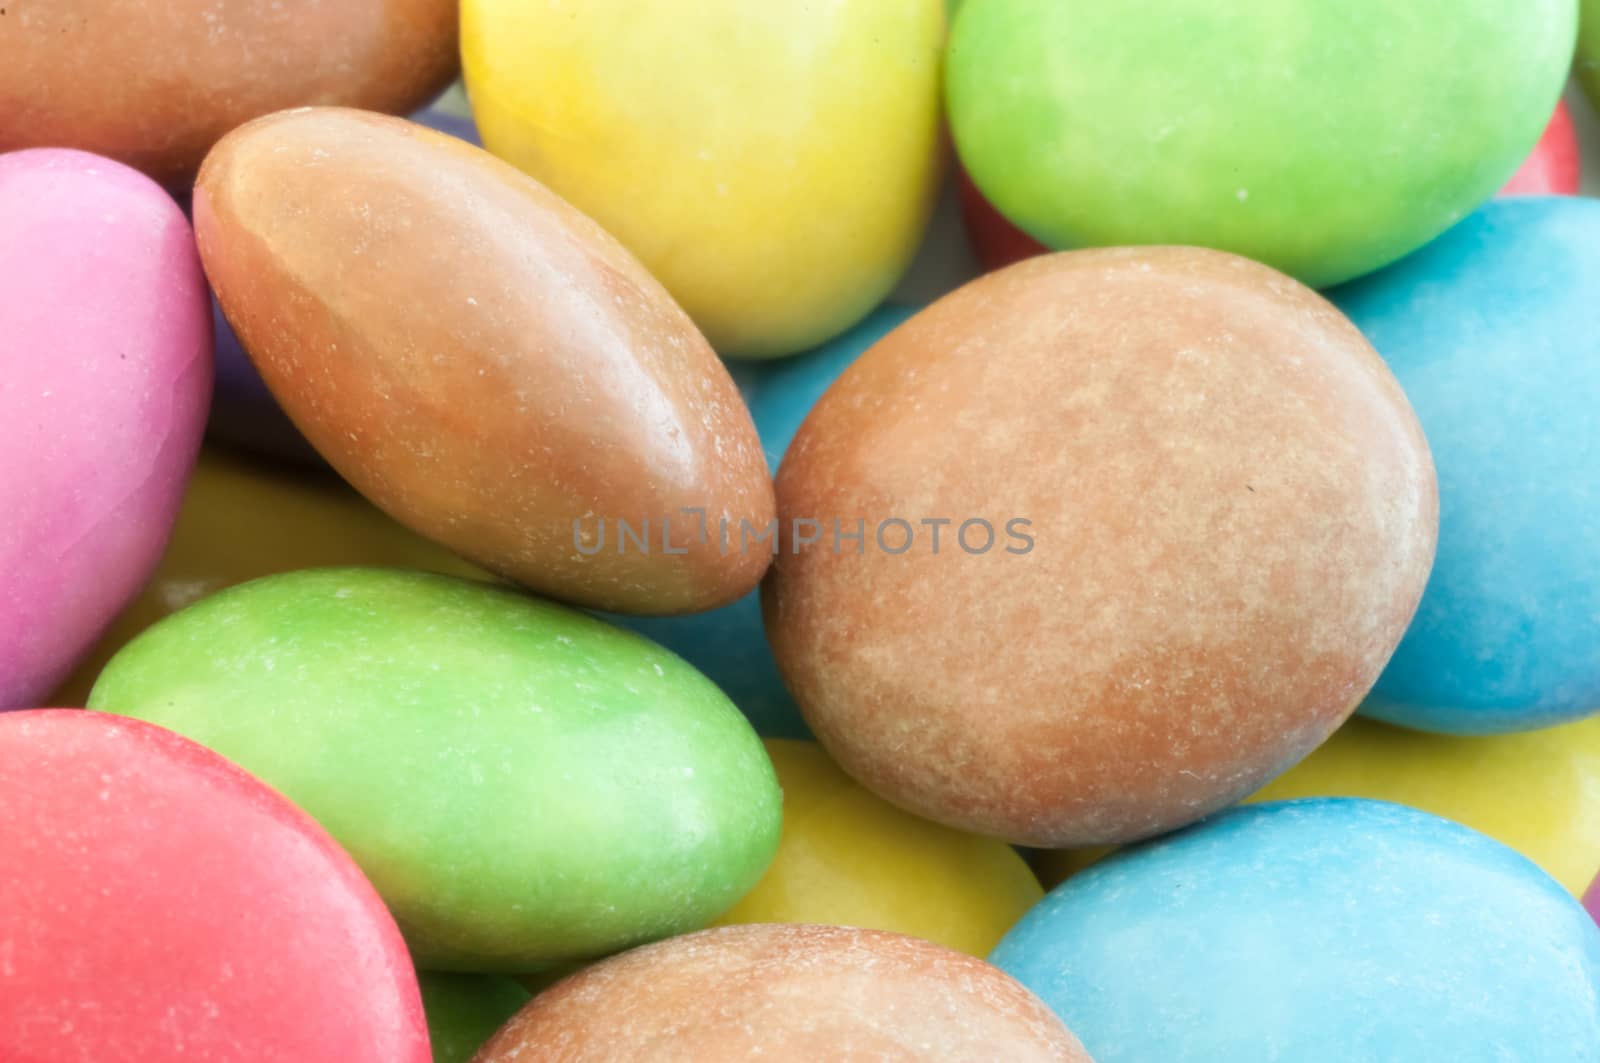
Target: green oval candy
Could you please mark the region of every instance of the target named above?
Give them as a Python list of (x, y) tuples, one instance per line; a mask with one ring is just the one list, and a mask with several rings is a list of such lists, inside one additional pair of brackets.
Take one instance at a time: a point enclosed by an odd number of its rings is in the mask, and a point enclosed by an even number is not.
[(1052, 248), (1176, 243), (1216, 248), (1258, 259), (1318, 288), (1380, 268), (1426, 243), (1494, 194), (1521, 164), (1547, 124), (1567, 75), (1576, 37), (1577, 0), (1229, 0), (1162, 0), (1078, 2), (1059, 0), (964, 0), (953, 26), (946, 67), (947, 109), (960, 156), (977, 185), (1009, 219)]
[(419, 972), (418, 977), (431, 1042), (433, 1063), (468, 1063), (480, 1047), (531, 998), (531, 993), (516, 981), (502, 976), (428, 972)]
[(161, 724), (218, 751), (277, 788), (323, 824), (367, 873), (405, 932), (419, 966), (437, 970), (525, 972), (700, 928), (729, 907), (761, 877), (779, 842), (781, 797), (771, 763), (751, 726), (711, 681), (656, 644), (568, 608), (484, 584), (440, 576), (380, 569), (323, 569), (269, 577), (221, 592), (165, 619), (117, 653), (95, 685), (88, 705)]

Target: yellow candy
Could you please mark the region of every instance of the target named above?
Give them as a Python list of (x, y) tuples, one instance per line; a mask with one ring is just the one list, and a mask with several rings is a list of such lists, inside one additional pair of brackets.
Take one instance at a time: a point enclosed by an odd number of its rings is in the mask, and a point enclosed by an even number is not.
[(874, 796), (847, 777), (814, 742), (773, 739), (766, 743), (784, 794), (783, 834), (777, 857), (757, 886), (719, 921), (719, 925), (762, 922), (794, 922), (845, 925), (898, 932), (920, 937), (981, 957), (1043, 896), (1041, 887), (1019, 855), (1003, 842), (962, 833), (915, 817)]
[(373, 565), (411, 568), (469, 577), (489, 578), (478, 569), (398, 525), (333, 476), (274, 466), (209, 448), (202, 453), (162, 561), (145, 589), (114, 623), (52, 701), (59, 706), (81, 706), (104, 664), (124, 645), (149, 626), (189, 604), (226, 587), (269, 574), (321, 566)]
[[(1361, 718), (1353, 719), (1307, 759), (1250, 798), (1251, 802), (1318, 796), (1364, 797), (1401, 803), (1452, 819), (1497, 839), (1534, 861), (1576, 896), (1581, 894), (1600, 869), (1600, 716), (1552, 729), (1487, 737), (1461, 737), (1408, 731)], [(1108, 850), (1080, 850), (1044, 854), (1038, 863), (1045, 882), (1057, 884)]]
[(826, 4), (762, 3), (738, 0), (462, 0), (462, 46), (467, 85), (481, 137), (488, 149), (530, 173), (595, 219), (628, 246), (668, 288), (724, 356), (775, 357), (812, 347), (851, 327), (887, 295), (910, 262), (936, 195), (943, 159), (940, 74), (946, 15), (944, 0), (835, 0)]

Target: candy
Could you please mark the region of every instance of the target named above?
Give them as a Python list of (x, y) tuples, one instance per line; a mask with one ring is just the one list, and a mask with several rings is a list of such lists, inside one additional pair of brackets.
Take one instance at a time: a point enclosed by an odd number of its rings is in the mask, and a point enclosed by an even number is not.
[(913, 938), (868, 930), (772, 924), (715, 929), (636, 950), (595, 965), (536, 998), (484, 1047), (476, 1063), (558, 1058), (567, 1063), (669, 1063), (758, 1057), (778, 1063), (925, 1059), (1090, 1063), (1078, 1042), (1040, 1002), (999, 971), (977, 959)]
[[(1530, 858), (1576, 896), (1600, 870), (1600, 718), (1532, 732), (1484, 737), (1423, 734), (1356, 717), (1299, 764), (1252, 796), (1252, 802), (1323, 796), (1363, 797), (1401, 803), (1448, 818), (1488, 835)], [(1041, 878), (1050, 886), (1058, 883), (1102, 853), (1068, 852), (1043, 854), (1040, 861)]]
[(1579, 195), (1581, 180), (1581, 149), (1572, 117), (1566, 103), (1561, 101), (1533, 153), (1501, 191), (1501, 196), (1524, 195)]
[(1532, 729), (1579, 718), (1600, 709), (1600, 553), (1591, 533), (1600, 512), (1593, 471), (1600, 465), (1600, 345), (1593, 326), (1594, 293), (1600, 280), (1600, 205), (1590, 200), (1564, 197), (1492, 203), (1423, 251), (1392, 268), (1333, 295), (1391, 365), (1415, 406), (1436, 457), (1442, 503), (1438, 560), (1415, 621), (1362, 710), (1368, 715), (1416, 728), (1466, 734)]
[(36, 710), (0, 716), (0, 887), (0, 1057), (10, 1061), (118, 1060), (127, 1063), (238, 1059), (331, 1063), (428, 1063), (429, 1049), (417, 984), (399, 932), (377, 896), (345, 853), (309, 818), (238, 768), (189, 741), (147, 724), (73, 710)]
[(1521, 856), (1464, 827), (1397, 805), (1355, 800), (1311, 800), (1238, 809), (1185, 832), (1111, 857), (1059, 887), (1012, 931), (991, 958), (1055, 1008), (1100, 1063), (1242, 1060), (1591, 1060), (1600, 1044), (1600, 931), (1571, 896)]
[(530, 172), (615, 234), (661, 279), (724, 356), (770, 357), (806, 350), (848, 329), (885, 298), (910, 262), (935, 199), (941, 169), (940, 72), (946, 13), (940, 0), (841, 0), (828, 4), (757, 4), (736, 0), (587, 0), (580, 5), (501, 0), (464, 0), (461, 13), (464, 67), (475, 116), (488, 149)]
[(761, 882), (719, 921), (724, 924), (763, 923), (836, 924), (890, 931), (923, 938), (972, 955), (985, 956), (1013, 924), (1043, 896), (1037, 880), (1018, 854), (1004, 843), (950, 830), (895, 808), (856, 785), (812, 742), (769, 740), (766, 744), (784, 794), (783, 834), (776, 858)]
[(793, 529), (763, 590), (766, 625), (778, 663), (810, 726), (850, 774), (891, 801), (936, 821), (1026, 844), (1064, 846), (1127, 840), (1174, 828), (1241, 798), (1312, 750), (1349, 715), (1392, 651), (1421, 594), (1435, 542), (1436, 496), (1426, 445), (1399, 387), (1361, 336), (1321, 298), (1264, 267), (1214, 251), (1156, 249), (1077, 252), (1034, 259), (975, 281), (906, 322), (853, 364), (809, 414), (778, 473), (781, 527)]
[(240, 762), (316, 817), (355, 857), (394, 911), (424, 969), (514, 973), (593, 956), (706, 925), (757, 882), (779, 843), (780, 796), (770, 763), (746, 722), (712, 684), (665, 650), (572, 610), (469, 581), (379, 569), (327, 569), (270, 577), (211, 596), (147, 631), (113, 658), (91, 694), (89, 705), (166, 725)]
[(469, 1063), (476, 1052), (498, 1029), (530, 999), (530, 993), (517, 982), (506, 977), (460, 974), (420, 973), (419, 980), (433, 1054), (433, 1063)]
[(1537, 141), (1561, 93), (1576, 35), (1576, 0), (1429, 0), (1381, 5), (1353, 18), (1347, 6), (1316, 0), (1154, 0), (1150, 3), (1063, 4), (1055, 0), (966, 0), (952, 30), (945, 75), (950, 124), (961, 158), (977, 185), (1006, 217), (1052, 248), (1153, 243), (1199, 245), (1248, 255), (1321, 288), (1387, 265), (1438, 235), (1504, 184)]
[(83, 705), (97, 676), (116, 652), (152, 624), (208, 595), (262, 576), (307, 568), (358, 565), (394, 566), (483, 579), (486, 574), (395, 523), (337, 478), (271, 464), (225, 450), (203, 448), (187, 488), (166, 550), (148, 581), (53, 698), (55, 704)]
[(207, 151), (221, 136), (247, 120), (289, 107), (325, 102), (403, 114), (420, 106), (448, 84), (458, 68), (455, 0), (368, 0), (362, 3), (268, 4), (253, 0), (8, 0), (0, 23), (0, 151), (39, 146), (75, 147), (115, 158), (173, 186), (191, 179)]
[(73, 151), (39, 149), (0, 156), (0, 462), (0, 512), (0, 710), (33, 705), (55, 688), (142, 584), (161, 554), (200, 442), (211, 385), (211, 344), (203, 280), (189, 228), (177, 206), (150, 180), (109, 160)]
[(717, 536), (698, 534), (726, 520), (762, 528), (772, 517), (772, 491), (753, 426), (722, 363), (662, 288), (602, 230), (532, 180), (469, 144), (400, 120), (328, 108), (265, 118), (229, 135), (208, 159), (196, 190), (195, 217), (201, 252), (219, 301), (274, 395), (320, 453), (364, 494), (407, 525), (492, 570), (551, 596), (622, 612), (674, 613), (725, 605), (752, 589), (771, 559), (758, 551), (722, 551)]
[[(758, 593), (753, 591), (733, 604), (699, 614), (666, 618), (613, 615), (605, 618), (643, 634), (685, 658), (726, 692), (763, 736), (795, 738), (812, 737), (781, 678), (763, 630)], [(805, 355), (772, 363), (736, 363), (732, 369), (746, 399), (771, 468), (775, 470), (806, 415), (828, 386), (871, 345), (911, 315), (911, 308), (883, 306), (850, 332)], [(756, 542), (753, 536), (733, 539), (737, 548), (772, 551), (772, 542)]]

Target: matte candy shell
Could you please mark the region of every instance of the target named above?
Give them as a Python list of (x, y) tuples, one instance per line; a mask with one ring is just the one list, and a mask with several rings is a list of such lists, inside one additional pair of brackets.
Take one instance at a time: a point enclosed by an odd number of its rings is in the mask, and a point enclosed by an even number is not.
[(382, 569), (325, 569), (270, 577), (209, 597), (149, 630), (114, 657), (92, 692), (90, 705), (162, 723), (239, 761), (319, 819), (367, 871), (405, 930), (419, 965), (427, 969), (517, 972), (594, 956), (706, 925), (754, 885), (772, 858), (779, 836), (780, 792), (758, 738), (716, 687), (667, 651), (570, 609), (469, 581)]
[(1027, 865), (1011, 847), (998, 841), (958, 832), (918, 818), (879, 799), (847, 777), (814, 742), (767, 741), (785, 799), (783, 833), (777, 856), (761, 882), (718, 922), (727, 925), (750, 923), (800, 923), (856, 926), (910, 935), (983, 957), (1044, 893)]
[(1600, 923), (1600, 877), (1597, 877), (1596, 881), (1584, 895), (1583, 903), (1586, 910)]
[(249, 775), (192, 742), (147, 724), (73, 710), (36, 710), (0, 716), (0, 931), (0, 1057), (11, 1063), (169, 1063), (174, 1060), (249, 1060), (264, 1063), (428, 1063), (428, 1040), (415, 978), (401, 936), (376, 894), (344, 852), (308, 817)]
[[(752, 589), (771, 559), (760, 551), (720, 551), (717, 536), (697, 537), (689, 508), (701, 509), (712, 528), (723, 518), (762, 527), (773, 517), (772, 489), (754, 428), (727, 370), (681, 310), (633, 258), (597, 226), (530, 178), (455, 138), (398, 119), (333, 109), (293, 112), (257, 121), (229, 135), (208, 158), (196, 190), (195, 218), (202, 256), (220, 303), (273, 394), (318, 451), (365, 495), (409, 527), (538, 592), (612, 611), (674, 614), (725, 605)], [(647, 532), (648, 546), (624, 546), (621, 522)]]
[(1353, 9), (1323, 0), (1153, 0), (1147, 3), (1062, 3), (1057, 0), (967, 0), (953, 26), (946, 67), (946, 91), (952, 131), (962, 160), (978, 186), (1004, 215), (1051, 248), (1141, 244), (1184, 244), (1218, 248), (1258, 259), (1320, 288), (1387, 265), (1434, 238), (1501, 187), (1533, 148), (1561, 93), (1575, 41), (1577, 0), (1418, 0)]
[(289, 107), (330, 103), (404, 114), (445, 88), (457, 70), (456, 0), (344, 0), (322, 3), (266, 3), (254, 0), (7, 0), (0, 26), (0, 152), (22, 147), (67, 146), (111, 156), (174, 186), (192, 178), (206, 153), (221, 136), (247, 120)]
[(1537, 146), (1500, 194), (1504, 196), (1521, 195), (1579, 195), (1581, 181), (1581, 147), (1570, 111), (1564, 99), (1558, 106)]
[(535, 1059), (575, 1063), (693, 1063), (758, 1057), (778, 1063), (909, 1061), (917, 1060), (1091, 1063), (1074, 1037), (1038, 1000), (989, 964), (912, 937), (839, 927), (767, 924), (715, 929), (642, 948), (597, 964), (535, 998), (479, 1053), (477, 1063)]
[(427, 1018), (434, 1063), (469, 1063), (476, 1052), (498, 1029), (530, 999), (530, 992), (514, 980), (500, 976), (465, 974), (420, 973), (418, 977)]
[(1522, 857), (1467, 828), (1400, 806), (1368, 801), (1312, 800), (1238, 809), (1180, 834), (1111, 857), (1058, 888), (1001, 943), (992, 960), (1039, 994), (1071, 1026), (1100, 1063), (1215, 1063), (1222, 1060), (1538, 1060), (1542, 1063), (1589, 1063), (1600, 1056), (1600, 931), (1574, 898)]
[(946, 32), (941, 0), (840, 0), (827, 4), (754, 4), (741, 0), (589, 0), (577, 5), (549, 0), (464, 0), (461, 13), (464, 68), (475, 115), (488, 149), (522, 167), (592, 216), (630, 248), (664, 282), (724, 356), (776, 357), (808, 349), (848, 329), (888, 295), (913, 257), (937, 193), (942, 161), (940, 58)]
[[(673, 617), (606, 616), (608, 620), (637, 631), (683, 657), (722, 688), (764, 737), (803, 738), (812, 737), (782, 679), (763, 630), (758, 591), (753, 591), (735, 603), (703, 613)], [(815, 350), (792, 358), (770, 363), (738, 363), (731, 368), (751, 411), (768, 462), (774, 472), (809, 410), (835, 379), (869, 347), (912, 314), (911, 308), (887, 306), (876, 311), (856, 328)], [(773, 546), (752, 541), (746, 548), (771, 551)]]
[(166, 551), (141, 591), (118, 617), (53, 698), (55, 704), (82, 705), (103, 668), (117, 651), (154, 623), (215, 592), (263, 576), (300, 569), (349, 565), (392, 566), (486, 579), (485, 573), (394, 522), (330, 473), (282, 467), (229, 451), (208, 447), (203, 449), (188, 485)]
[(1600, 503), (1594, 484), (1600, 457), (1600, 334), (1595, 327), (1595, 292), (1600, 289), (1600, 203), (1572, 196), (1501, 201), (1488, 205), (1441, 239), (1393, 268), (1332, 294), (1397, 373), (1426, 430), (1437, 462), (1442, 504), (1438, 560), (1415, 621), (1362, 709), (1366, 714), (1405, 726), (1464, 735), (1543, 728), (1600, 710), (1600, 562), (1594, 536)]
[[(1036, 258), (975, 281), (908, 320), (853, 364), (811, 411), (777, 477), (782, 526), (813, 519), (824, 531), (806, 548), (792, 534), (763, 590), (767, 630), (783, 674), (815, 733), (848, 772), (881, 795), (931, 820), (1029, 845), (1068, 846), (1127, 840), (1169, 830), (1240, 799), (1311, 751), (1352, 712), (1393, 650), (1420, 596), (1433, 552), (1437, 498), (1427, 447), (1397, 383), (1356, 330), (1320, 297), (1265, 267), (1231, 256), (1188, 248), (1077, 252)], [(866, 542), (858, 546), (834, 535), (865, 521)], [(947, 520), (937, 551), (928, 521)]]
[(0, 156), (0, 466), (0, 690), (0, 710), (31, 706), (54, 689), (139, 589), (160, 556), (198, 449), (211, 387), (211, 339), (204, 284), (189, 227), (174, 202), (148, 179), (111, 161), (74, 151), (38, 150)]

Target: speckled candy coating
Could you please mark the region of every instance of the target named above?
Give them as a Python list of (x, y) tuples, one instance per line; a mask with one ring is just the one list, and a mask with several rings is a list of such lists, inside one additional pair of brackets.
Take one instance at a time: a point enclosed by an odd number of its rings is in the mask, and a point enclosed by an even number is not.
[[(1213, 251), (1154, 249), (1066, 253), (1031, 260), (973, 282), (904, 323), (848, 369), (803, 424), (778, 474), (780, 519), (813, 518), (830, 530), (818, 545), (782, 552), (763, 591), (767, 627), (780, 667), (815, 733), (851, 774), (890, 800), (937, 821), (1031, 845), (1078, 845), (1130, 839), (1174, 828), (1244, 796), (1312, 750), (1350, 714), (1392, 651), (1420, 596), (1435, 542), (1436, 496), (1426, 445), (1399, 387), (1361, 336), (1320, 297), (1265, 267)], [(902, 555), (831, 541), (834, 521), (921, 519), (990, 520), (997, 545), (980, 555), (958, 548), (953, 523), (935, 554), (928, 527)], [(1016, 519), (1031, 520), (1032, 550), (1020, 546), (1001, 529)]]
[(844, 925), (889, 931), (921, 938), (973, 955), (984, 956), (1044, 893), (1033, 873), (1014, 849), (999, 840), (962, 833), (914, 816), (876, 797), (844, 774), (814, 741), (769, 740), (766, 744), (784, 794), (783, 834), (776, 859), (756, 887), (718, 921), (724, 924), (789, 923)]
[(211, 336), (204, 283), (189, 227), (176, 205), (150, 180), (110, 160), (67, 150), (36, 150), (0, 156), (0, 465), (0, 628), (0, 709), (32, 706), (49, 694), (139, 588), (160, 556), (199, 445), (211, 389)]
[(399, 932), (378, 897), (349, 858), (311, 819), (240, 769), (178, 735), (139, 722), (74, 710), (38, 710), (0, 716), (0, 927), (0, 1057), (11, 1063), (169, 1063), (174, 1060), (245, 1060), (267, 1063), (429, 1063), (429, 1046), (417, 984)]
[(984, 962), (911, 937), (839, 927), (768, 924), (717, 929), (642, 948), (593, 966), (536, 998), (483, 1049), (476, 1063), (536, 1059), (559, 1063), (685, 1063), (755, 1057), (779, 1063), (807, 1063), (824, 1059), (850, 1063), (896, 1063), (935, 1059), (947, 1063), (1005, 1060), (1009, 1063), (1092, 1063), (1074, 1038), (1044, 1006), (1012, 980)]
[(405, 114), (447, 86), (458, 68), (455, 0), (352, 0), (270, 3), (254, 0), (6, 0), (0, 22), (0, 151), (37, 146), (68, 146), (111, 156), (174, 186), (192, 178), (206, 152), (224, 134), (247, 120), (289, 107), (329, 103)]
[(1456, 733), (1487, 733), (1544, 727), (1600, 711), (1600, 554), (1594, 536), (1600, 501), (1594, 486), (1600, 459), (1600, 337), (1595, 328), (1595, 292), (1600, 289), (1600, 203), (1571, 196), (1491, 203), (1437, 242), (1392, 268), (1332, 294), (1393, 368), (1415, 406), (1436, 456), (1441, 504), (1438, 560), (1415, 621), (1363, 708), (1364, 713), (1407, 726)]
[(1022, 229), (1051, 247), (1180, 243), (1219, 248), (1255, 258), (1319, 287), (1345, 281), (1388, 264), (1425, 243), (1496, 192), (1536, 144), (1565, 83), (1577, 27), (1577, 0), (1427, 0), (1355, 6), (1319, 0), (1157, 0), (1141, 3), (1062, 3), (1057, 0), (965, 0), (952, 29), (946, 65), (946, 94), (951, 126), (962, 161), (986, 196)]
[(809, 349), (847, 330), (887, 296), (911, 261), (934, 204), (945, 152), (939, 87), (946, 20), (941, 0), (833, 0), (828, 4), (752, 3), (747, 0), (648, 0), (462, 0), (463, 64), (476, 118), (487, 147), (537, 177), (614, 233), (663, 281), (724, 356), (777, 357)]
[(240, 762), (310, 812), (351, 852), (388, 902), (424, 969), (519, 972), (597, 955), (708, 924), (758, 880), (777, 848), (781, 799), (769, 760), (746, 722), (715, 686), (664, 649), (569, 609), (470, 581), (380, 569), (326, 569), (269, 577), (212, 596), (151, 628), (114, 658), (91, 693), (90, 705), (166, 725)]
[[(597, 226), (528, 176), (461, 141), (404, 121), (335, 108), (274, 115), (229, 134), (207, 160), (195, 193), (195, 221), (202, 257), (221, 306), (275, 397), (317, 450), (357, 488), (396, 518), (483, 566), (553, 597), (622, 612), (677, 613), (725, 605), (753, 589), (771, 558), (758, 552), (720, 552), (716, 535), (701, 541), (686, 508), (701, 508), (714, 529), (722, 517), (763, 527), (772, 517), (772, 490), (754, 427), (725, 368), (687, 317), (639, 263)], [(618, 549), (624, 519), (636, 531), (649, 521), (651, 548)]]
[(1367, 801), (1317, 800), (1250, 807), (1108, 859), (1059, 887), (1010, 933), (991, 958), (1050, 1003), (1101, 1063), (1215, 1063), (1220, 1060), (1538, 1060), (1542, 1063), (1589, 1063), (1600, 1058), (1600, 930), (1572, 897), (1524, 858), (1466, 828), (1402, 806)]

